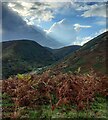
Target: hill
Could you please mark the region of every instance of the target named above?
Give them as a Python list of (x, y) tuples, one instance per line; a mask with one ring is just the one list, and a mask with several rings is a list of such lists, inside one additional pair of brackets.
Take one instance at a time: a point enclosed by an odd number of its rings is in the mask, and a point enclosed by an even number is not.
[(59, 70), (60, 71), (67, 72), (71, 71), (73, 72), (78, 70), (78, 67), (81, 73), (85, 73), (89, 71), (91, 70), (89, 69), (94, 69), (95, 71), (103, 73), (107, 73), (106, 68), (107, 61), (106, 54), (107, 46), (106, 46), (108, 42), (108, 32), (106, 32), (100, 35), (83, 45), (80, 49), (66, 57), (57, 64), (54, 66), (53, 70), (55, 71)]
[(71, 45), (73, 46), (68, 46), (57, 49), (50, 49), (50, 50), (53, 54), (57, 60), (62, 59), (75, 51), (76, 51), (82, 46), (76, 45)]
[[(3, 42), (3, 54), (2, 58), (3, 66), (3, 78), (8, 77), (11, 75), (14, 75), (20, 73), (25, 73), (30, 71), (34, 69), (34, 68), (47, 66), (50, 65), (55, 64), (51, 69), (52, 71), (56, 71), (56, 72), (60, 71), (65, 72), (70, 72), (68, 71), (74, 72), (78, 70), (78, 67), (81, 73), (85, 73), (93, 69), (96, 71), (104, 73), (108, 73), (106, 71), (106, 66), (107, 62), (106, 54), (107, 46), (106, 48), (108, 37), (108, 32), (106, 32), (102, 34), (93, 39), (82, 46), (83, 47), (77, 46), (69, 46), (58, 49), (53, 49), (44, 47), (33, 41), (29, 40), (18, 40)], [(56, 65), (55, 63), (57, 61)]]
[(11, 41), (3, 42), (2, 45), (3, 51), (2, 49), (3, 54), (2, 54), (3, 70), (3, 77), (8, 77), (8, 76), (16, 74), (21, 73), (27, 72), (31, 70), (35, 67), (39, 67), (44, 66), (51, 64), (54, 60), (53, 61), (53, 56), (51, 52), (48, 51), (48, 50), (37, 43), (33, 41), (27, 40), (13, 40), (15, 41)]

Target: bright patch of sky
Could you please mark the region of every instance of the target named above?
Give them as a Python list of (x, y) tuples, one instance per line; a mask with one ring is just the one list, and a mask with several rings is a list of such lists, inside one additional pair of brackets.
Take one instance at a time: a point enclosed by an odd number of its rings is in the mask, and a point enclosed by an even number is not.
[(52, 3), (47, 0), (45, 0), (47, 1), (34, 3), (34, 2), (29, 3), (25, 2), (12, 2), (8, 3), (8, 5), (10, 8), (11, 9), (19, 14), (27, 23), (29, 25), (37, 26), (46, 33), (46, 35), (50, 36), (57, 40), (57, 41), (61, 42), (65, 45), (71, 45), (75, 44), (82, 45), (93, 38), (102, 33), (106, 31), (106, 20), (108, 19), (106, 13), (108, 9), (108, 7), (106, 7), (106, 3), (102, 2), (58, 2), (54, 2)]

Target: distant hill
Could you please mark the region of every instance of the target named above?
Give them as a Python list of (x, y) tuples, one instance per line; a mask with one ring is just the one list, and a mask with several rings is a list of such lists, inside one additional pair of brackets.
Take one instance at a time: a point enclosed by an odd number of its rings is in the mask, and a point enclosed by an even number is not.
[(34, 69), (32, 68), (42, 67), (50, 65), (54, 65), (55, 66), (51, 68), (52, 70), (57, 72), (60, 71), (65, 72), (69, 72), (69, 71), (73, 72), (77, 71), (78, 67), (79, 68), (82, 70), (80, 72), (84, 73), (88, 72), (92, 67), (95, 71), (99, 71), (103, 73), (107, 73), (106, 68), (106, 66), (108, 63), (106, 55), (107, 51), (106, 52), (108, 37), (108, 32), (106, 32), (102, 34), (93, 39), (82, 46), (83, 47), (77, 46), (70, 46), (58, 49), (53, 49), (44, 47), (33, 41), (29, 40), (18, 40), (3, 42), (2, 47), (3, 45), (3, 52), (2, 57), (0, 55), (0, 59), (2, 58), (3, 72), (3, 78), (8, 77), (11, 75), (14, 75), (20, 73), (25, 73), (30, 71)]
[[(25, 73), (30, 71), (34, 69), (35, 68), (47, 66), (52, 64), (68, 55), (74, 51), (79, 49), (81, 47), (79, 46), (69, 46), (58, 49), (53, 49), (44, 47), (34, 41), (28, 40), (14, 40), (12, 41), (7, 41), (2, 43), (2, 49), (3, 54), (2, 54), (3, 72), (3, 78), (8, 77), (11, 75), (14, 75), (20, 73)], [(1, 55), (0, 57), (1, 59)]]
[(80, 49), (81, 46), (77, 45), (70, 45), (72, 46), (68, 46), (57, 49), (53, 49), (47, 48), (50, 52), (53, 52), (51, 53), (55, 56), (56, 60), (58, 60), (62, 59), (75, 51), (79, 49)]
[(48, 65), (52, 63), (54, 61), (53, 54), (50, 52), (48, 50), (37, 43), (33, 41), (27, 40), (16, 40), (12, 41), (4, 42), (2, 44), (3, 51), (2, 49), (3, 54), (2, 54), (3, 70), (3, 77), (8, 77), (9, 75), (27, 72), (31, 70), (35, 67), (39, 67)]
[(82, 73), (86, 73), (87, 72), (91, 70), (89, 69), (93, 69), (98, 72), (105, 73), (107, 74), (106, 67), (107, 63), (108, 64), (106, 53), (108, 52), (107, 50), (107, 46), (106, 46), (108, 42), (108, 32), (106, 32), (100, 35), (83, 45), (80, 49), (66, 57), (58, 63), (57, 63), (53, 69), (53, 70), (57, 71), (57, 70), (65, 72), (73, 71), (72, 72), (79, 70), (77, 69), (80, 68), (80, 72)]

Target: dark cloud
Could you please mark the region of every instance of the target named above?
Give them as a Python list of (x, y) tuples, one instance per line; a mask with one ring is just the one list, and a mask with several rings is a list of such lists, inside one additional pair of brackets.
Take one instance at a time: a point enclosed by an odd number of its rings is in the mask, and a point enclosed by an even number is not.
[(28, 25), (26, 23), (17, 13), (8, 8), (7, 4), (3, 4), (2, 7), (2, 40), (4, 41), (8, 40), (21, 39), (31, 39), (35, 41), (44, 46), (55, 48), (61, 47), (62, 45), (62, 44), (51, 38), (47, 36), (46, 36), (44, 32), (40, 30), (36, 27)]

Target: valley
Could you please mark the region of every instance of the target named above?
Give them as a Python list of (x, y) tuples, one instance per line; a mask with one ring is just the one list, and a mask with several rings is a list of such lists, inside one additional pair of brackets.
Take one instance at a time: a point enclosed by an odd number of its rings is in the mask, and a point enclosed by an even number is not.
[(82, 46), (71, 46), (62, 48), (55, 50), (48, 48), (42, 46), (33, 41), (26, 40), (3, 42), (3, 79), (2, 84), (3, 112), (3, 118), (20, 119), (26, 118), (30, 119), (43, 118), (45, 119), (62, 118), (84, 118), (92, 119), (97, 118), (106, 118), (107, 109), (106, 108), (106, 97), (108, 94), (107, 88), (108, 84), (108, 79), (106, 69), (106, 56), (105, 58), (106, 52), (106, 43), (108, 39), (108, 32), (105, 32)]
[(108, 36), (107, 15), (106, 15), (108, 3), (106, 2), (96, 2), (84, 1), (74, 2), (74, 0), (59, 0), (56, 1), (52, 0), (48, 0), (28, 1), (23, 0), (19, 1), (7, 1), (3, 0), (0, 4), (1, 13), (0, 20), (0, 45), (1, 49), (0, 58), (0, 99), (0, 113), (0, 118), (4, 120), (24, 120), (70, 120), (108, 120), (108, 99), (108, 69), (107, 71), (108, 63)]

